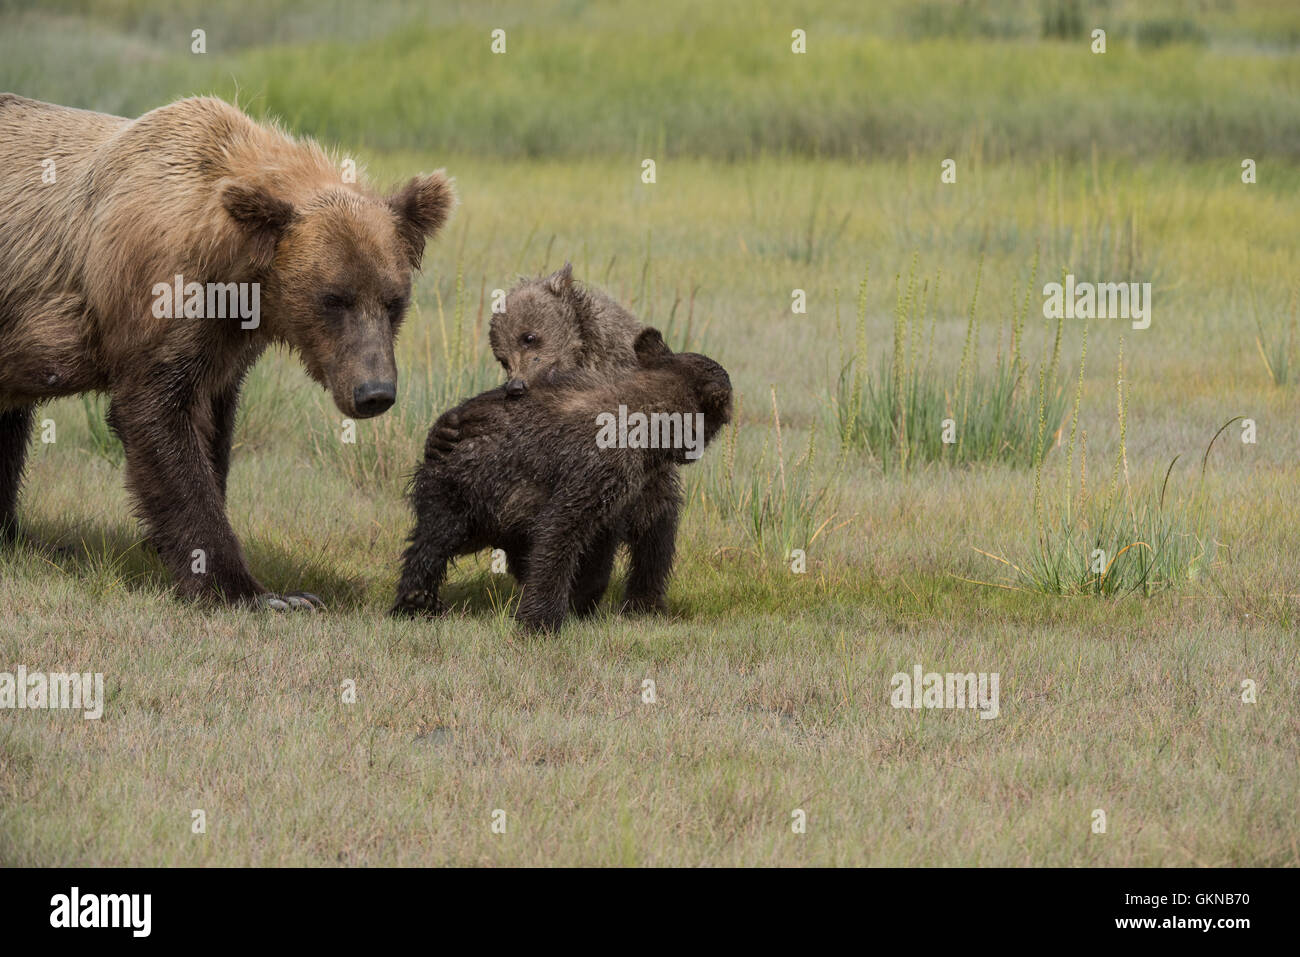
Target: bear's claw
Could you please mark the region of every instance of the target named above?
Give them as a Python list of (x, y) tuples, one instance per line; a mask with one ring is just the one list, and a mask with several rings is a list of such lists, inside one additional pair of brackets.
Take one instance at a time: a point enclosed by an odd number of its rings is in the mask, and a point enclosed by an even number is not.
[(327, 611), (326, 606), (322, 599), (312, 593), (302, 591), (298, 591), (283, 596), (295, 610), (309, 610), (313, 612)]
[(259, 596), (259, 603), (270, 610), (278, 612), (288, 612), (307, 611), (313, 613), (326, 610), (324, 602), (318, 597), (313, 594), (305, 592), (295, 592), (279, 595), (270, 593)]

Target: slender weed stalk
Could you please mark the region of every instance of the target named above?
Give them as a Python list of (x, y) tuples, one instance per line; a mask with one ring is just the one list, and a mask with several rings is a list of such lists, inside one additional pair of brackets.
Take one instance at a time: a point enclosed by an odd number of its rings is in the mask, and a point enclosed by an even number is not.
[(1247, 271), (1251, 305), (1256, 331), (1256, 345), (1270, 379), (1274, 385), (1280, 387), (1292, 384), (1295, 378), (1297, 314), (1297, 300), (1300, 293), (1300, 283), (1292, 291), (1286, 316), (1275, 328), (1266, 325), (1260, 308), (1252, 270), (1249, 263), (1249, 245), (1247, 251)]

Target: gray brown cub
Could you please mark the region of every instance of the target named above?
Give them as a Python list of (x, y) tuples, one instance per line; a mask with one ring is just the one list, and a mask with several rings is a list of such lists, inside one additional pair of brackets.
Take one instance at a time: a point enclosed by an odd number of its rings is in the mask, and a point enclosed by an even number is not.
[[(638, 319), (605, 293), (574, 280), (569, 263), (549, 276), (524, 279), (512, 288), (506, 298), (505, 311), (492, 316), (488, 338), (494, 355), (507, 374), (506, 391), (511, 398), (523, 395), (530, 386), (576, 369), (609, 373), (637, 367), (634, 345), (644, 327)], [(441, 418), (431, 440), (437, 450), (450, 451), (458, 441), (492, 430), (494, 423), (491, 416), (481, 422), (469, 413), (459, 418)]]
[(634, 347), (643, 325), (611, 297), (573, 280), (571, 263), (549, 277), (523, 280), (507, 295), (505, 312), (492, 317), (489, 336), (494, 356), (507, 372), (507, 390), (514, 396), (547, 376), (572, 369), (605, 371), (637, 365)]
[[(681, 497), (676, 465), (692, 461), (730, 417), (732, 389), (726, 370), (709, 358), (693, 353), (672, 354), (657, 330), (646, 328), (635, 341), (636, 366), (615, 382), (605, 375), (577, 369), (556, 375), (512, 399), (503, 386), (479, 395), (442, 416), (473, 417), (485, 426), (483, 433), (460, 441), (448, 452), (433, 448), (438, 425), (431, 429), (424, 462), (414, 477), (411, 497), (417, 514), (392, 615), (437, 615), (445, 610), (437, 595), (451, 558), (489, 547), (505, 550), (511, 572), (524, 586), (516, 618), (529, 631), (557, 631), (566, 613), (590, 614), (607, 588), (618, 544), (627, 542), (630, 558), (624, 609), (633, 612), (662, 611), (673, 558)], [(637, 448), (635, 438), (608, 448), (598, 445), (599, 415), (620, 413), (621, 405), (632, 422), (634, 413), (681, 413), (681, 423), (702, 421), (702, 435), (694, 434), (695, 448)]]

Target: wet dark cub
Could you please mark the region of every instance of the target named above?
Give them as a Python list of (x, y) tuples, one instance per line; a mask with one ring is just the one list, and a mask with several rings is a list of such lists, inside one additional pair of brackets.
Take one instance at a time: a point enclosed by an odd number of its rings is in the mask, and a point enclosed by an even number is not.
[[(617, 377), (575, 370), (509, 399), (504, 388), (493, 389), (444, 414), (431, 430), (425, 460), (414, 477), (412, 499), (418, 519), (407, 549), (393, 614), (430, 615), (444, 611), (438, 596), (450, 559), (490, 547), (505, 550), (512, 573), (524, 587), (516, 618), (529, 630), (557, 630), (569, 610), (581, 615), (592, 611), (608, 586), (617, 547), (626, 541), (630, 561), (624, 609), (633, 612), (663, 611), (681, 502), (676, 466), (694, 460), (731, 415), (731, 385), (725, 369), (703, 355), (671, 352), (655, 329), (646, 329), (636, 340), (637, 366)], [(432, 441), (440, 426), (469, 414), (487, 427), (443, 452)], [(637, 413), (660, 427), (639, 433), (618, 426), (638, 422)]]

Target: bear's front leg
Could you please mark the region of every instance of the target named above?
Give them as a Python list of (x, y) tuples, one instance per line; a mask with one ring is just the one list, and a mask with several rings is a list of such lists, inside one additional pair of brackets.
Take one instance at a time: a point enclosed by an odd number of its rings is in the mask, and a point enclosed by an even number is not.
[[(261, 603), (277, 610), (317, 607), (319, 600), (305, 594), (273, 596), (252, 576), (225, 511), (223, 494), (206, 445), (193, 422), (193, 402), (187, 402), (174, 367), (146, 378), (144, 384), (115, 388), (113, 395), (112, 422), (122, 436), (126, 454), (126, 481), (150, 539), (174, 579), (178, 593), (185, 597), (229, 603)], [(165, 390), (169, 374), (174, 388), (171, 392)]]
[(239, 396), (240, 387), (237, 382), (212, 399), (211, 413), (212, 425), (212, 434), (209, 450), (209, 457), (223, 504), (226, 500), (227, 486)]
[(17, 506), (34, 416), (34, 407), (28, 406), (0, 412), (0, 544), (11, 544), (19, 540), (19, 531), (17, 517)]

